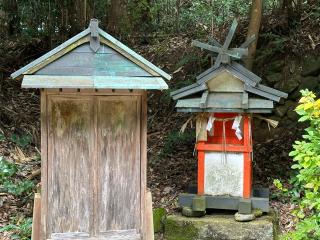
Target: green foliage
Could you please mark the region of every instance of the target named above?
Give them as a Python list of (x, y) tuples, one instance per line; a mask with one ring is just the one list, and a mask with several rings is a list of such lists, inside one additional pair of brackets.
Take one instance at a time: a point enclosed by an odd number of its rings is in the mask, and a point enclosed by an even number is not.
[(15, 143), (20, 147), (24, 148), (28, 146), (32, 141), (32, 136), (29, 134), (24, 134), (20, 136), (19, 136), (15, 134), (14, 133), (11, 137), (11, 141)]
[(0, 142), (5, 140), (5, 136), (4, 135), (0, 133)]
[(267, 41), (270, 46), (268, 47), (259, 49), (257, 55), (258, 56), (255, 61), (258, 62), (264, 59), (267, 59), (271, 57), (276, 54), (283, 53), (285, 52), (285, 45), (289, 40), (289, 38), (284, 36), (282, 36), (272, 33), (266, 33), (264, 34), (260, 34), (260, 38), (265, 40), (266, 41)]
[(19, 180), (17, 173), (21, 170), (16, 164), (12, 163), (9, 162), (2, 157), (0, 157), (0, 188), (1, 190), (16, 196), (21, 196), (30, 195), (34, 187), (34, 183), (32, 181), (28, 180)]
[[(303, 140), (294, 142), (293, 151), (290, 152), (289, 156), (293, 157), (294, 164), (292, 166), (297, 172), (295, 189), (301, 190), (301, 196), (298, 203), (298, 208), (293, 211), (298, 221), (296, 231), (290, 233), (283, 237), (284, 239), (291, 240), (313, 240), (320, 239), (320, 169), (320, 99), (316, 100), (316, 95), (307, 90), (301, 91), (302, 95), (297, 108), (296, 111), (300, 117), (299, 122), (306, 122), (310, 125), (305, 130), (306, 134), (302, 136)], [(275, 180), (275, 184), (280, 190), (284, 190), (279, 182)]]
[(32, 219), (30, 218), (26, 218), (21, 220), (17, 220), (17, 218), (13, 218), (12, 221), (12, 223), (0, 228), (0, 232), (11, 232), (10, 239), (15, 240), (29, 240), (31, 239), (32, 227)]
[(174, 153), (175, 151), (179, 151), (178, 145), (179, 146), (185, 145), (187, 144), (189, 145), (194, 143), (195, 134), (194, 131), (187, 131), (182, 133), (182, 132), (177, 131), (173, 131), (166, 136), (164, 140), (164, 146), (161, 155), (161, 157), (164, 157)]

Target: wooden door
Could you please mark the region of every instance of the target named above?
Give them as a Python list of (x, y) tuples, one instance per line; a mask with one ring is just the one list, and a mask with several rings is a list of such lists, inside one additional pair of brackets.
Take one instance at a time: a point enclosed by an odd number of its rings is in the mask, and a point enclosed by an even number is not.
[(53, 96), (48, 99), (48, 160), (47, 169), (48, 173), (47, 188), (48, 192), (47, 221), (47, 229), (48, 233), (47, 238), (52, 233), (77, 232), (90, 232), (93, 222), (93, 206), (91, 200), (93, 196), (92, 188), (93, 182), (93, 165), (91, 159), (94, 152), (94, 147), (93, 114), (93, 99), (90, 97), (84, 97), (80, 98), (70, 97)]
[(141, 211), (140, 200), (140, 188), (140, 100), (138, 96), (110, 96), (108, 97), (98, 97), (97, 137), (98, 143), (97, 145), (98, 149), (97, 165), (98, 173), (97, 180), (98, 184), (97, 193), (97, 198), (98, 202), (97, 209), (98, 222), (97, 225), (99, 233), (111, 230), (140, 229), (140, 215)]
[(47, 182), (45, 188), (47, 192), (46, 238), (57, 239), (115, 239), (112, 237), (118, 235), (125, 239), (140, 239), (141, 223), (141, 191), (140, 132), (141, 96), (69, 96), (49, 95), (47, 107), (48, 111), (48, 139)]

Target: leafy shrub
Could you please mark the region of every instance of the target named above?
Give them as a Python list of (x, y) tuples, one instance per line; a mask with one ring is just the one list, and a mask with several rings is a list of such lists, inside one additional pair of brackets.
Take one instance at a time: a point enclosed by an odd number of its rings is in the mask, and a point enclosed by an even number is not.
[(21, 220), (17, 220), (17, 218), (13, 218), (12, 221), (12, 223), (0, 228), (0, 232), (11, 232), (10, 239), (15, 240), (30, 240), (30, 238), (32, 230), (32, 219), (30, 218), (23, 219)]
[[(291, 167), (297, 171), (296, 180), (297, 184), (295, 188), (301, 189), (301, 195), (298, 203), (298, 207), (293, 212), (297, 218), (296, 230), (284, 236), (283, 238), (289, 240), (313, 240), (320, 239), (320, 170), (320, 99), (316, 100), (316, 96), (311, 91), (303, 90), (302, 92), (302, 97), (299, 102), (300, 103), (295, 110), (300, 116), (299, 122), (308, 122), (309, 126), (305, 130), (306, 134), (302, 136), (303, 140), (294, 142), (293, 151), (290, 152), (289, 156), (293, 157), (294, 164)], [(280, 189), (282, 188), (278, 181), (275, 181), (275, 185)], [(281, 189), (285, 192), (286, 192), (286, 189)]]
[(180, 146), (178, 145), (194, 144), (195, 139), (195, 134), (193, 131), (183, 132), (175, 131), (170, 133), (165, 137), (164, 142), (164, 146), (161, 155), (163, 157), (174, 153), (175, 150), (179, 151), (180, 150), (176, 147)]
[(21, 169), (15, 164), (7, 161), (2, 157), (0, 157), (0, 189), (5, 192), (9, 193), (16, 196), (20, 196), (25, 195), (31, 192), (34, 187), (34, 183), (32, 181), (28, 180), (20, 180), (17, 175), (17, 172)]
[(19, 146), (23, 148), (27, 147), (29, 144), (30, 146), (30, 144), (32, 140), (32, 136), (29, 134), (24, 134), (20, 136), (19, 136), (15, 134), (14, 133), (11, 137), (11, 141), (15, 143)]

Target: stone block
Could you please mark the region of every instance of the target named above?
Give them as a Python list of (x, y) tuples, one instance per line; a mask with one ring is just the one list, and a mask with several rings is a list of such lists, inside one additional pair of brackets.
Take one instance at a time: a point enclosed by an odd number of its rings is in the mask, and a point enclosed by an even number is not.
[(237, 222), (234, 217), (234, 214), (221, 214), (209, 215), (199, 218), (186, 218), (179, 214), (168, 216), (165, 222), (165, 228), (164, 239), (167, 240), (236, 240), (271, 240), (276, 239), (278, 232), (277, 230), (278, 222), (277, 216), (274, 212), (267, 215), (265, 215), (250, 222)]
[(193, 211), (205, 211), (206, 209), (206, 198), (202, 196), (197, 196), (193, 198), (192, 203), (192, 207)]
[(239, 201), (239, 205), (238, 210), (239, 214), (251, 214), (252, 208), (252, 204), (251, 199), (240, 199)]

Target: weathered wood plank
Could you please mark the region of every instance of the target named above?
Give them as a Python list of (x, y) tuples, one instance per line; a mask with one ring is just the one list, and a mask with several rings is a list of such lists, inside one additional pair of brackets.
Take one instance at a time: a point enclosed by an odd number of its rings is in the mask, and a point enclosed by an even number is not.
[(32, 68), (54, 55), (56, 54), (68, 46), (74, 43), (84, 37), (90, 33), (90, 29), (88, 27), (87, 29), (73, 37), (67, 41), (63, 43), (46, 54), (44, 55), (32, 62), (15, 72), (11, 74), (12, 79), (13, 78), (16, 78), (28, 71)]
[(140, 143), (140, 131), (141, 99), (137, 96), (122, 96), (110, 97), (98, 97), (97, 140), (97, 159), (99, 168), (97, 169), (98, 191), (98, 203), (97, 207), (99, 215), (98, 214), (97, 229), (98, 233), (121, 229), (135, 229), (140, 230), (141, 226), (141, 185), (140, 152), (141, 148)]
[(217, 68), (213, 71), (208, 74), (203, 76), (203, 77), (198, 79), (197, 82), (200, 85), (208, 81), (217, 76), (222, 72), (226, 70), (226, 68), (224, 67), (220, 67), (218, 68)]
[(165, 78), (165, 79), (170, 80), (171, 76), (160, 69), (135, 52), (119, 41), (117, 40), (107, 33), (99, 29), (99, 33), (107, 40), (105, 42), (104, 39), (101, 39), (101, 42), (109, 43), (110, 44), (106, 44), (110, 46), (121, 53), (132, 61), (136, 63), (140, 66), (142, 67), (143, 65), (156, 73), (153, 75), (159, 75)]
[(245, 91), (244, 90), (244, 85), (243, 81), (242, 81), (229, 72), (230, 71), (225, 70), (210, 80), (209, 79), (206, 83), (210, 92), (239, 92), (237, 93)]
[(215, 70), (217, 68), (214, 68), (213, 66), (211, 67), (202, 73), (197, 76), (196, 79), (198, 80), (209, 74)]
[[(91, 53), (92, 51), (89, 43), (84, 43), (73, 50), (74, 53)], [(117, 52), (113, 49), (104, 44), (102, 44), (96, 53), (99, 54), (117, 54)]]
[(246, 39), (246, 41), (242, 44), (241, 44), (240, 48), (248, 48), (252, 42), (253, 43), (256, 39), (256, 37), (254, 33), (253, 35)]
[(131, 61), (123, 56), (117, 52), (113, 54), (107, 53), (100, 53), (88, 52), (90, 53), (76, 52), (73, 51), (66, 54), (60, 58), (44, 67), (41, 71), (45, 71), (47, 68), (52, 67), (56, 68), (59, 67), (87, 67), (91, 68), (112, 67), (119, 65), (124, 66), (134, 66), (144, 71), (148, 76), (152, 76), (151, 75)]
[(189, 85), (185, 87), (183, 87), (177, 90), (171, 92), (170, 95), (172, 98), (173, 96), (186, 91), (195, 87), (200, 86), (196, 83)]
[(141, 238), (140, 234), (137, 234), (136, 230), (113, 230), (115, 231), (110, 231), (102, 233), (95, 237), (90, 235), (89, 233), (78, 232), (60, 233), (55, 233), (51, 234), (51, 240), (74, 240), (78, 239), (95, 240), (141, 240)]
[[(224, 109), (222, 108), (231, 109), (241, 109), (243, 108), (242, 103), (243, 93), (210, 93), (208, 99), (207, 103), (206, 108), (211, 108)], [(273, 102), (268, 100), (250, 98), (248, 101), (248, 108), (251, 109), (255, 109), (259, 108), (264, 109), (272, 109), (273, 107)], [(200, 106), (201, 98), (189, 98), (191, 99), (186, 99), (178, 100), (177, 104), (176, 105), (177, 108), (198, 108), (201, 110)]]
[(256, 87), (257, 89), (267, 92), (271, 94), (273, 94), (280, 97), (287, 98), (288, 96), (288, 94), (273, 88), (271, 88), (261, 84), (258, 84)]
[(208, 108), (204, 109), (196, 108), (179, 108), (178, 107), (177, 112), (192, 113), (200, 113), (204, 112), (213, 113), (219, 113), (223, 112), (228, 113), (271, 113), (272, 111), (272, 109), (232, 109), (220, 108), (222, 109), (214, 108)]
[[(144, 91), (141, 95), (141, 106), (140, 139), (141, 139), (140, 146), (141, 162), (140, 166), (141, 184), (141, 228), (142, 232), (141, 233), (144, 238), (145, 239), (149, 239), (147, 235), (148, 233), (148, 223), (146, 218), (147, 214), (148, 205), (146, 205), (145, 199), (147, 198), (146, 194), (147, 190), (147, 91)], [(152, 213), (152, 208), (151, 211)]]
[(78, 97), (56, 96), (49, 96), (48, 103), (48, 124), (49, 128), (48, 145), (48, 165), (46, 170), (48, 171), (48, 180), (47, 184), (48, 192), (47, 237), (53, 233), (76, 232), (85, 232), (89, 233), (93, 231), (92, 216), (93, 213), (92, 194), (91, 188), (93, 184), (93, 172), (91, 156), (94, 154), (94, 128), (92, 115), (94, 115), (92, 98), (87, 96)]
[(180, 99), (180, 98), (191, 95), (195, 93), (201, 92), (202, 91), (207, 90), (207, 86), (204, 84), (201, 85), (188, 90), (175, 95), (172, 97), (174, 101), (175, 100)]
[(39, 193), (36, 193), (34, 197), (33, 213), (32, 230), (32, 240), (41, 240), (41, 197)]
[(253, 81), (257, 82), (257, 83), (261, 82), (262, 79), (258, 76), (254, 74), (254, 73), (250, 71), (246, 68), (240, 64), (236, 62), (232, 62), (231, 66), (237, 71), (238, 71), (249, 78)]
[(199, 105), (200, 105), (200, 108), (206, 108), (208, 97), (209, 93), (208, 89), (207, 91), (204, 91), (201, 98)]
[(160, 77), (130, 77), (108, 76), (62, 76), (40, 75), (25, 75), (22, 84), (22, 88), (61, 88), (94, 89), (157, 89), (161, 90), (169, 88), (165, 81)]
[(47, 103), (47, 94), (46, 90), (41, 90), (40, 93), (40, 105), (41, 111), (40, 109), (41, 129), (41, 195), (42, 193), (41, 202), (41, 240), (47, 238), (46, 231), (47, 233), (47, 222), (48, 200), (48, 188), (47, 186), (48, 180), (48, 127), (47, 122), (48, 124)]
[(242, 106), (244, 109), (248, 109), (249, 107), (249, 100), (248, 93), (247, 92), (243, 92), (242, 101)]
[(249, 92), (253, 93), (266, 98), (274, 101), (278, 102), (280, 101), (280, 97), (270, 93), (264, 91), (250, 86), (245, 85), (245, 90)]
[(145, 201), (144, 203), (146, 206), (146, 212), (145, 216), (146, 220), (145, 219), (146, 229), (146, 235), (145, 239), (152, 240), (154, 240), (154, 234), (153, 219), (152, 202), (152, 195), (150, 191), (148, 191), (146, 195)]
[(252, 86), (256, 86), (257, 84), (257, 82), (253, 81), (253, 80), (242, 73), (238, 71), (237, 71), (233, 68), (230, 66), (226, 66), (226, 69), (229, 71), (235, 76), (239, 79), (243, 81), (246, 84), (244, 85)]

